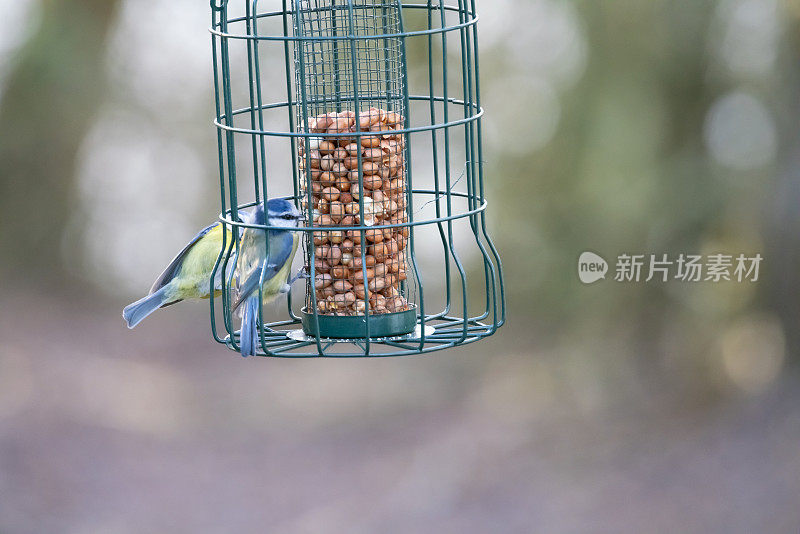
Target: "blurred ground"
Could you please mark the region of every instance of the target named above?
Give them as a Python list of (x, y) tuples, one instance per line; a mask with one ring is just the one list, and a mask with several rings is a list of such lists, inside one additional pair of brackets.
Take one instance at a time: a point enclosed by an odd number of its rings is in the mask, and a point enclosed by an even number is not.
[[(800, 528), (800, 453), (800, 396), (790, 377), (756, 397), (709, 403), (687, 412), (679, 395), (658, 399), (646, 396), (610, 406), (599, 400), (610, 392), (581, 390), (598, 386), (567, 376), (564, 363), (546, 355), (502, 350), (497, 340), (425, 357), (361, 361), (315, 361), (245, 360), (211, 342), (205, 327), (203, 305), (177, 312), (168, 309), (133, 333), (124, 328), (115, 305), (89, 306), (86, 301), (52, 301), (18, 295), (0, 309), (0, 473), (0, 531), (9, 533), (302, 532), (574, 532), (791, 533)], [(515, 336), (523, 325), (511, 324), (505, 336)]]

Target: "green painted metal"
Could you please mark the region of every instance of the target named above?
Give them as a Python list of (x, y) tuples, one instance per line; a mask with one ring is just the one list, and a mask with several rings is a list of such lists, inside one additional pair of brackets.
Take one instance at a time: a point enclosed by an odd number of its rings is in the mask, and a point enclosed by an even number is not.
[[(376, 106), (400, 112), (407, 120), (397, 132), (405, 138), (407, 223), (323, 228), (358, 231), (364, 243), (366, 230), (409, 227), (407, 278), (400, 291), (413, 306), (407, 312), (374, 314), (365, 296), (363, 316), (319, 315), (314, 288), (307, 282), (304, 299), (288, 298), (285, 320), (267, 322), (264, 308), (259, 311), (262, 355), (277, 357), (378, 357), (423, 354), (478, 341), (495, 333), (506, 319), (505, 294), (500, 256), (487, 231), (487, 201), (485, 197), (477, 14), (474, 0), (407, 2), (400, 0), (282, 0), (280, 11), (260, 9), (258, 0), (211, 0), (211, 29), (219, 166), (220, 220), (233, 230), (234, 239), (226, 239), (214, 271), (231, 272), (225, 279), (221, 299), (209, 301), (213, 339), (238, 351), (238, 320), (230, 309), (236, 282), (234, 269), (227, 270), (240, 250), (240, 233), (246, 228), (273, 229), (269, 226), (244, 224), (238, 212), (271, 197), (276, 188), (275, 159), (282, 159), (292, 173), (291, 196), (300, 206), (304, 190), (311, 191), (310, 149), (305, 151), (305, 172), (298, 167), (299, 139), (308, 147), (311, 138), (327, 139), (334, 134), (305, 132), (308, 119), (325, 112)], [(307, 202), (308, 225), (296, 230), (302, 234), (304, 260), (314, 280), (314, 227), (311, 202)], [(408, 69), (423, 47), (428, 61), (424, 69)], [(426, 87), (428, 95), (410, 94), (410, 75), (415, 87)], [(363, 192), (362, 153), (358, 154), (359, 186)], [(362, 275), (366, 278), (366, 247), (362, 247)], [(358, 141), (370, 132), (356, 131), (350, 135)], [(272, 62), (270, 58), (283, 58), (282, 71)], [(430, 204), (434, 215), (422, 214)], [(285, 94), (273, 98), (281, 86)], [(426, 263), (417, 256), (424, 249)], [(380, 60), (369, 60), (374, 50)], [(434, 280), (442, 286), (425, 287)], [(364, 211), (363, 194), (358, 207)]]

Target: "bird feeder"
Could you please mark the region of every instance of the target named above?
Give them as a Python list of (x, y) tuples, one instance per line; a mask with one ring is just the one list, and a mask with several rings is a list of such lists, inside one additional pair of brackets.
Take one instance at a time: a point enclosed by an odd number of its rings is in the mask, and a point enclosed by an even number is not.
[(238, 323), (231, 306), (235, 282), (234, 263), (243, 228), (278, 229), (244, 222), (241, 211), (275, 196), (280, 184), (308, 219), (297, 231), (302, 233), (302, 260), (307, 273), (304, 298), (296, 298), (303, 285), (297, 283), (289, 297), (285, 319), (266, 321), (275, 311), (262, 305), (259, 313), (260, 353), (266, 356), (299, 357), (393, 356), (429, 352), (473, 342), (491, 335), (506, 321), (500, 257), (487, 232), (477, 34), (476, 1), (404, 3), (398, 0), (287, 0), (264, 7), (267, 2), (212, 0), (212, 38), (222, 222), (232, 230), (233, 239), (226, 243), (215, 270), (225, 272), (221, 299), (211, 301), (212, 332), (216, 340), (238, 351)]

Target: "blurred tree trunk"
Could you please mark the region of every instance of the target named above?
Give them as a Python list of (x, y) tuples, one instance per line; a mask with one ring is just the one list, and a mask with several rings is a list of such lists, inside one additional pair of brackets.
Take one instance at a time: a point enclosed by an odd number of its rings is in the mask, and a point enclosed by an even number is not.
[[(767, 252), (762, 270), (770, 283), (769, 304), (781, 317), (786, 335), (787, 355), (796, 364), (800, 363), (800, 300), (797, 295), (800, 284), (800, 191), (800, 126), (795, 119), (784, 122), (784, 137), (786, 141), (780, 170), (778, 174), (773, 193), (766, 207), (766, 236)], [(783, 116), (795, 118), (800, 114), (800, 105), (795, 97), (800, 89), (800, 73), (787, 67), (784, 72), (788, 88), (781, 110)], [(800, 51), (800, 39), (797, 32), (800, 28), (800, 17), (795, 16), (786, 34), (790, 36), (787, 55), (793, 62)]]
[(39, 0), (40, 24), (29, 40), (22, 46), (8, 79), (0, 109), (0, 251), (0, 269), (15, 278), (18, 273), (36, 282), (55, 282), (65, 274), (61, 251), (63, 232), (75, 203), (74, 189), (76, 156), (101, 101), (105, 85), (105, 61), (106, 41), (119, 0)]

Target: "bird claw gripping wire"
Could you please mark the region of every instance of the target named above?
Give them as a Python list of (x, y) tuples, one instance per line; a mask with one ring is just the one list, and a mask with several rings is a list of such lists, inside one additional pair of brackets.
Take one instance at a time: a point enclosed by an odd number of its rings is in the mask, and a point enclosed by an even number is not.
[(288, 284), (291, 285), (298, 280), (301, 279), (305, 280), (310, 279), (310, 274), (306, 266), (303, 266), (293, 278), (291, 278)]

